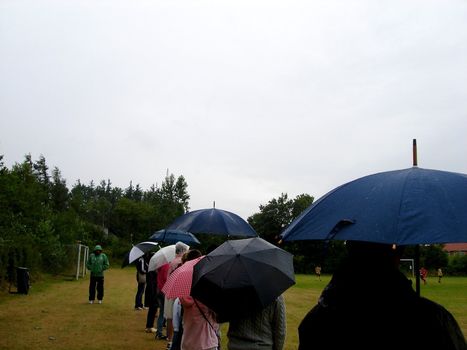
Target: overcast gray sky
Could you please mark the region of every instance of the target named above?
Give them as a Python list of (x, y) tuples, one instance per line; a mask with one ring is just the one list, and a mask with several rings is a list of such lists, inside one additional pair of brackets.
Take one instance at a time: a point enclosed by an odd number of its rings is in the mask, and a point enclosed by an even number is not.
[(443, 0), (340, 1), (324, 0), (169, 0), (165, 1), (109, 0), (0, 0), (0, 151), (9, 167), (30, 153), (35, 161), (42, 153), (51, 169), (57, 165), (70, 188), (79, 178), (82, 182), (110, 179), (114, 186), (125, 188), (132, 181), (147, 190), (151, 184), (160, 184), (167, 172), (185, 176), (189, 186), (191, 210), (209, 208), (215, 200), (216, 207), (234, 212), (245, 218), (259, 211), (258, 207), (285, 192), (292, 198), (305, 192), (318, 198), (336, 186), (362, 176), (382, 171), (406, 168), (412, 166), (412, 139), (417, 138), (419, 167), (467, 173), (467, 0)]

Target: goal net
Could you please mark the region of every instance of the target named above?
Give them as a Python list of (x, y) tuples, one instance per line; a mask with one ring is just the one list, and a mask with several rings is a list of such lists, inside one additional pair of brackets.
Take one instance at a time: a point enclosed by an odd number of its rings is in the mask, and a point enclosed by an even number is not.
[(400, 259), (400, 263), (399, 267), (400, 271), (406, 275), (407, 276), (413, 278), (415, 277), (414, 264), (414, 259)]
[(73, 244), (64, 246), (68, 259), (67, 258), (68, 263), (64, 267), (63, 274), (70, 277), (75, 278), (77, 281), (80, 277), (82, 278), (87, 274), (86, 266), (86, 262), (89, 255), (89, 247), (81, 244)]

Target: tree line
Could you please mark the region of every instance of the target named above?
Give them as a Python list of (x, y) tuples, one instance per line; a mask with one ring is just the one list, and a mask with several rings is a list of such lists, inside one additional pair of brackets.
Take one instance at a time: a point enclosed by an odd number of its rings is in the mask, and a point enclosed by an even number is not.
[[(12, 279), (15, 266), (27, 266), (31, 271), (60, 272), (69, 261), (66, 246), (79, 242), (91, 247), (98, 243), (104, 245), (107, 253), (119, 261), (133, 244), (147, 239), (153, 232), (166, 227), (177, 217), (188, 211), (190, 198), (187, 181), (182, 175), (167, 174), (160, 185), (153, 185), (146, 190), (131, 182), (127, 188), (114, 187), (109, 179), (83, 184), (79, 179), (69, 188), (59, 169), (55, 167), (50, 171), (44, 156), (33, 162), (30, 155), (25, 156), (23, 162), (14, 164), (10, 169), (6, 167), (0, 154), (0, 284)], [(328, 242), (310, 241), (279, 244), (278, 236), (300, 213), (313, 203), (314, 198), (306, 193), (290, 199), (286, 193), (282, 193), (278, 198), (271, 199), (268, 203), (259, 205), (259, 211), (250, 216), (247, 220), (261, 237), (293, 253), (296, 272), (312, 273), (316, 265), (323, 265), (323, 272), (331, 273), (345, 254), (345, 243), (337, 241)], [(421, 248), (421, 262), (429, 269), (444, 267), (449, 272), (467, 274), (467, 256), (450, 259), (439, 244)], [(200, 249), (206, 252), (211, 246), (219, 244), (228, 237), (202, 236)], [(410, 246), (406, 251), (407, 257), (413, 257), (413, 251)]]
[(153, 185), (147, 190), (131, 183), (124, 189), (113, 186), (110, 180), (102, 180), (98, 185), (92, 181), (88, 184), (83, 184), (79, 180), (69, 188), (59, 169), (55, 167), (50, 172), (44, 156), (33, 162), (30, 155), (26, 155), (23, 163), (16, 163), (9, 169), (4, 165), (3, 156), (0, 156), (0, 283), (11, 280), (16, 266), (25, 266), (33, 271), (60, 272), (68, 263), (69, 258), (65, 246), (79, 242), (91, 247), (98, 243), (104, 244), (110, 256), (120, 257), (126, 253), (133, 243), (146, 240), (151, 233), (166, 226), (177, 217), (189, 209), (188, 205), (190, 197), (187, 190), (188, 185), (184, 177), (168, 174), (159, 186)]

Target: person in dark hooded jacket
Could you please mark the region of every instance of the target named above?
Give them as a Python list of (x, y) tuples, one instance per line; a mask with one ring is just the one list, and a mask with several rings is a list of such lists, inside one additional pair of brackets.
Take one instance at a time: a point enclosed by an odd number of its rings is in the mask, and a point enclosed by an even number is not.
[[(148, 271), (146, 277), (146, 288), (145, 301), (149, 307), (146, 319), (146, 329), (145, 329), (147, 333), (156, 333), (157, 331), (154, 326), (157, 310), (159, 307), (157, 296), (157, 271)], [(159, 312), (163, 311), (159, 309)]]
[[(330, 282), (323, 291), (317, 303), (305, 317), (299, 326), (299, 350), (344, 349), (394, 349), (411, 350), (418, 349), (467, 350), (465, 339), (456, 321), (449, 311), (439, 304), (417, 295), (408, 279), (399, 271), (398, 266), (401, 249), (382, 244), (364, 242), (348, 241), (347, 245), (349, 253), (347, 259), (334, 274)], [(365, 274), (355, 274), (354, 271), (365, 271)]]
[(143, 296), (145, 292), (148, 267), (148, 259), (149, 253), (145, 254), (136, 261), (136, 271), (137, 291), (135, 297), (135, 303), (134, 310), (142, 310), (147, 307), (146, 302), (143, 306)]

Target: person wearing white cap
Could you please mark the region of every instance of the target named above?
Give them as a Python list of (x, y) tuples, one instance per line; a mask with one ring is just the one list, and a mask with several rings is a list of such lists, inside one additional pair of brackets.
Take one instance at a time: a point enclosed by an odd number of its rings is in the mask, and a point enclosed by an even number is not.
[[(164, 316), (167, 322), (167, 338), (168, 344), (167, 348), (171, 348), (170, 347), (172, 343), (173, 331), (172, 317), (173, 319), (173, 309), (174, 299), (170, 299), (165, 296), (164, 305)], [(168, 276), (179, 266), (182, 264), (182, 257), (190, 248), (188, 245), (182, 242), (176, 242), (175, 252), (176, 256), (169, 264), (170, 266), (168, 272)]]

